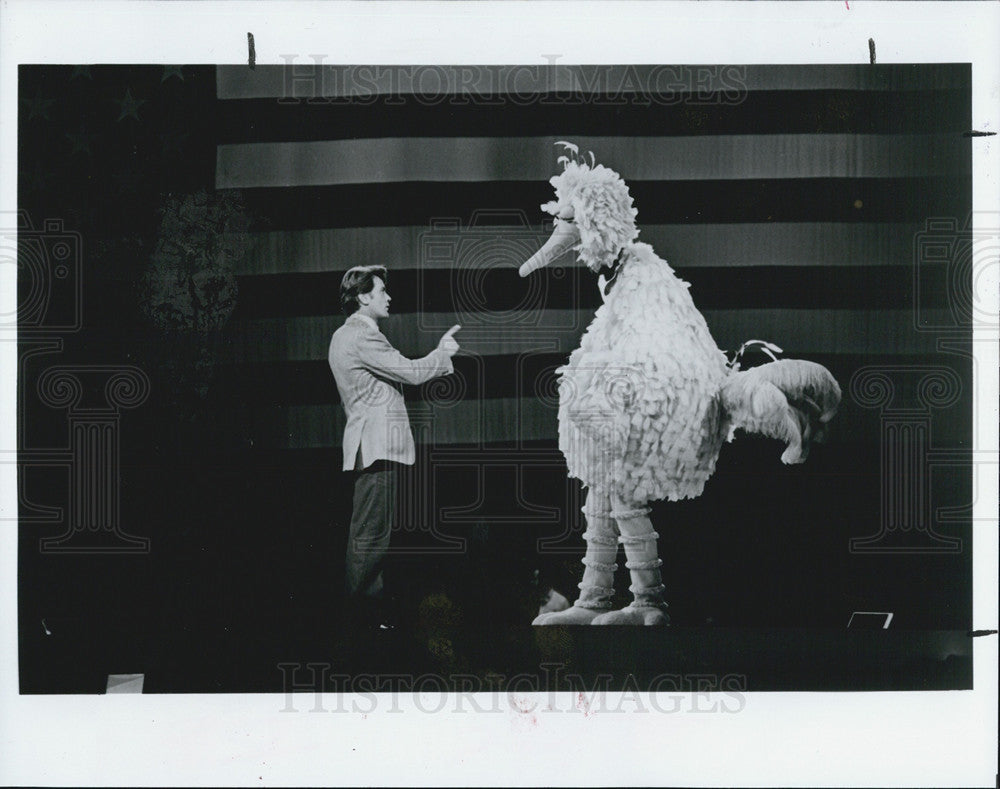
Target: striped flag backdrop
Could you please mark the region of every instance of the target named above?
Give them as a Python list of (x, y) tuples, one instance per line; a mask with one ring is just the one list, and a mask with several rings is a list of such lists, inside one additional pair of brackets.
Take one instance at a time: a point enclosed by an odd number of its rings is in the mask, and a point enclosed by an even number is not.
[[(218, 67), (219, 130), (215, 187), (243, 190), (254, 224), (249, 250), (240, 267), (238, 306), (222, 347), (220, 384), (238, 422), (256, 446), (279, 449), (339, 447), (343, 417), (325, 357), (330, 336), (343, 320), (338, 303), (339, 277), (352, 265), (378, 263), (389, 268), (392, 312), (382, 331), (407, 356), (424, 355), (452, 323), (462, 323), (455, 377), (407, 390), (407, 398), (429, 427), (419, 440), (447, 446), (556, 439), (554, 368), (565, 361), (600, 302), (593, 275), (567, 259), (522, 281), (515, 270), (548, 235), (539, 206), (553, 197), (548, 178), (557, 172), (555, 141), (571, 140), (623, 175), (635, 199), (641, 235), (687, 280), (720, 348), (733, 349), (751, 337), (774, 341), (789, 354), (826, 364), (845, 387), (854, 371), (868, 364), (906, 364), (935, 355), (938, 335), (916, 326), (955, 326), (948, 294), (949, 260), (914, 263), (915, 241), (934, 217), (963, 224), (971, 210), (970, 69), (962, 65), (651, 67), (319, 67), (301, 64), (287, 67)], [(839, 440), (859, 441), (863, 415), (847, 401), (838, 421)]]

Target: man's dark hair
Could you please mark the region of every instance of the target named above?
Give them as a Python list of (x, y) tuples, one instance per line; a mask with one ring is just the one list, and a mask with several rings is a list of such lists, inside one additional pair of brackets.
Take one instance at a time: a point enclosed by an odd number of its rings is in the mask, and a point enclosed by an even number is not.
[(357, 298), (359, 294), (370, 293), (374, 286), (374, 277), (379, 277), (387, 286), (388, 278), (387, 269), (382, 266), (360, 266), (349, 269), (345, 274), (341, 283), (340, 292), (341, 308), (346, 315), (351, 315), (359, 309), (360, 304)]

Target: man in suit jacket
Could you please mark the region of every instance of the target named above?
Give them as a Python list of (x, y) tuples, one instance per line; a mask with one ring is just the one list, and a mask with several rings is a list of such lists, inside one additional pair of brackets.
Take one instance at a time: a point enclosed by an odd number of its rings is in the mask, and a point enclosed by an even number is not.
[(331, 338), (328, 359), (347, 418), (343, 441), (343, 470), (356, 472), (346, 566), (346, 590), (354, 615), (375, 615), (383, 592), (382, 566), (388, 547), (394, 519), (398, 464), (412, 465), (415, 460), (415, 447), (400, 384), (418, 384), (453, 372), (451, 358), (459, 347), (453, 336), (460, 326), (453, 326), (441, 339), (436, 349), (421, 359), (407, 359), (396, 350), (378, 328), (378, 320), (387, 317), (391, 298), (386, 290), (387, 272), (383, 266), (366, 266), (349, 269), (343, 277), (340, 294), (341, 305), (348, 318)]

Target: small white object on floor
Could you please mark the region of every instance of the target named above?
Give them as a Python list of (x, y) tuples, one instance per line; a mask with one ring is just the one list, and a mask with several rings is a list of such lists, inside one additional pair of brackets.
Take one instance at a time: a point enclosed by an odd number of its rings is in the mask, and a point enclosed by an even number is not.
[(854, 611), (848, 623), (848, 628), (851, 628), (853, 623), (854, 623), (855, 617), (859, 617), (859, 622), (866, 621), (864, 617), (884, 617), (883, 623), (881, 629), (888, 629), (893, 617), (893, 612), (882, 612), (860, 611)]
[(546, 601), (539, 609), (539, 614), (562, 611), (568, 609), (570, 606), (568, 599), (553, 589), (550, 589)]
[(140, 694), (143, 692), (144, 674), (112, 674), (108, 676), (106, 694), (136, 693)]

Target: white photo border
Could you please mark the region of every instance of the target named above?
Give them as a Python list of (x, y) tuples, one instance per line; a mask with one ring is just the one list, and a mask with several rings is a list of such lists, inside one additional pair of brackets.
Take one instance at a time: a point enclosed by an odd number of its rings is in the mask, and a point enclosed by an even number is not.
[[(366, 714), (311, 713), (308, 700), (288, 714), (283, 694), (147, 696), (19, 696), (17, 661), (17, 539), (11, 522), (0, 528), (0, 785), (93, 785), (512, 784), (993, 786), (997, 767), (997, 635), (974, 639), (974, 691), (863, 693), (753, 693), (737, 715), (679, 714), (536, 715), (529, 719), (507, 704), (500, 714), (455, 712), (453, 704), (432, 717), (404, 696), (396, 713), (377, 708)], [(988, 2), (658, 2), (313, 2), (80, 2), (8, 0), (0, 8), (0, 211), (17, 209), (17, 65), (29, 63), (240, 64), (248, 61), (247, 32), (253, 33), (257, 64), (281, 64), (285, 55), (326, 55), (326, 64), (539, 64), (558, 54), (560, 64), (867, 63), (872, 38), (879, 63), (971, 62), (974, 129), (994, 132), (1000, 124), (1000, 5)], [(974, 533), (974, 627), (997, 629), (997, 479), (981, 474)], [(987, 330), (978, 330), (980, 373), (974, 431), (983, 451), (997, 451), (997, 343)], [(1000, 213), (1000, 141), (984, 136), (973, 142), (974, 208), (982, 216)], [(16, 347), (0, 341), (2, 447), (16, 447)], [(16, 509), (16, 480), (10, 465), (0, 470), (0, 511), (9, 518)], [(8, 265), (0, 273), (0, 312), (16, 311), (15, 271)], [(995, 266), (977, 293), (997, 297)], [(987, 314), (1000, 311), (995, 301), (980, 308)]]

